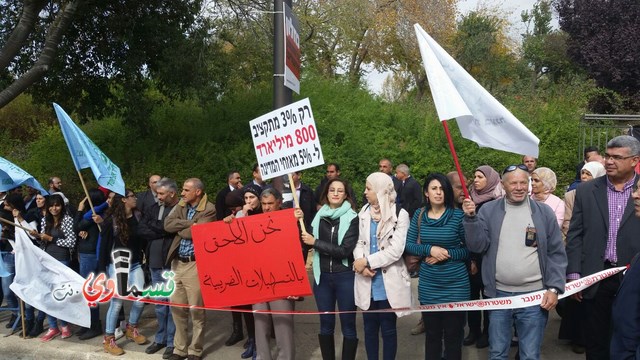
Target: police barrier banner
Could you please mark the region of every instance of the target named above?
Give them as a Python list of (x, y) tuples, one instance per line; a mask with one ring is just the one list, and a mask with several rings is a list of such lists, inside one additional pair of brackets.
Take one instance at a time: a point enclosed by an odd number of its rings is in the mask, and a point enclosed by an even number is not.
[(307, 296), (312, 294), (302, 254), (299, 231), (292, 209), (278, 211), (238, 218), (229, 223), (221, 221), (194, 225), (192, 231), (197, 266), (204, 303), (207, 308), (251, 304), (286, 298), (290, 296)]
[[(392, 312), (414, 313), (419, 312), (452, 311), (493, 310), (522, 308), (532, 306), (540, 306), (544, 290), (540, 291), (534, 292), (511, 297), (507, 297), (469, 301), (424, 305), (402, 308), (375, 310), (368, 310), (373, 313)], [(123, 297), (122, 299), (137, 301), (154, 304), (159, 304), (179, 307), (192, 308), (220, 311), (250, 312), (257, 313), (269, 313), (303, 315), (316, 315), (329, 314), (352, 313), (358, 312), (361, 310), (351, 311), (299, 311), (248, 310), (233, 308), (212, 307), (206, 306), (202, 307), (192, 306), (187, 304), (167, 303), (156, 300), (130, 297)], [(596, 283), (604, 279), (617, 274), (627, 269), (627, 267), (619, 267), (605, 270), (571, 282), (566, 285), (564, 294), (559, 295), (559, 299), (565, 298), (584, 290)]]
[(255, 151), (263, 181), (272, 178), (324, 164), (324, 160), (310, 103), (308, 98), (306, 98), (263, 115), (251, 121), (250, 126)]

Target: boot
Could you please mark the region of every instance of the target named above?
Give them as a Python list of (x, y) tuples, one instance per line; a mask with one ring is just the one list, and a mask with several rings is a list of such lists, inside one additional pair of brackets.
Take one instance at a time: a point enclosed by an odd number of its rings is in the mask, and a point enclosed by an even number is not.
[(138, 328), (138, 327), (133, 325), (127, 324), (126, 326), (126, 330), (125, 334), (126, 338), (127, 338), (133, 341), (138, 345), (142, 345), (146, 343), (146, 337), (139, 333)]
[(243, 316), (239, 313), (232, 312), (233, 320), (233, 329), (232, 333), (225, 343), (225, 346), (232, 346), (237, 343), (241, 341), (244, 337), (243, 332), (242, 317)]
[(249, 337), (247, 342), (248, 344), (245, 351), (241, 354), (241, 358), (244, 359), (250, 358), (254, 357), (254, 353), (256, 352), (255, 342), (255, 338)]
[(358, 339), (356, 338), (344, 338), (343, 336), (342, 358), (342, 360), (355, 360), (356, 356), (358, 343)]
[(320, 347), (323, 360), (335, 360), (335, 354), (334, 335), (322, 335), (318, 335)]
[(43, 324), (44, 320), (42, 321), (35, 321), (35, 323), (28, 335), (29, 338), (36, 338), (44, 331), (43, 327), (44, 325)]
[(97, 336), (102, 335), (102, 327), (100, 319), (96, 322), (91, 324), (91, 327), (81, 335), (79, 337), (80, 340), (87, 340), (93, 338)]
[(103, 347), (105, 351), (106, 352), (112, 355), (114, 355), (118, 356), (124, 354), (124, 350), (117, 345), (115, 341), (115, 337), (113, 335), (109, 335), (104, 337), (104, 342)]
[(27, 338), (35, 325), (35, 319), (30, 319), (32, 320), (26, 320), (25, 323), (25, 332)]

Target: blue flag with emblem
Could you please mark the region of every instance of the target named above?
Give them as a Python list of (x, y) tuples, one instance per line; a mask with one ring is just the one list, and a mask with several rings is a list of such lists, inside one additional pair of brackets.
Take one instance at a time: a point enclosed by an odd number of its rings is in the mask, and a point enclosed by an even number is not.
[(22, 185), (26, 185), (38, 190), (44, 195), (47, 195), (48, 193), (35, 178), (18, 166), (0, 156), (0, 192), (4, 192), (13, 189)]
[(120, 170), (93, 142), (73, 121), (59, 105), (54, 103), (53, 105), (61, 127), (63, 135), (68, 147), (75, 166), (78, 171), (87, 168), (91, 169), (99, 185), (125, 197), (125, 185)]

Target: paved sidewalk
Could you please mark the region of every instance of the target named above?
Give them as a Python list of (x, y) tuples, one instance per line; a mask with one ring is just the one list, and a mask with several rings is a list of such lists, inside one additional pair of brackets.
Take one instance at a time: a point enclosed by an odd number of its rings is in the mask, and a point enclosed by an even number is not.
[[(117, 358), (104, 352), (102, 348), (102, 337), (97, 337), (87, 341), (81, 341), (75, 336), (64, 340), (57, 338), (46, 344), (36, 339), (22, 339), (16, 334), (6, 337), (10, 330), (4, 327), (10, 315), (3, 310), (0, 314), (0, 359), (15, 359), (52, 360), (57, 359), (72, 360), (79, 359), (96, 360)], [(223, 345), (231, 331), (231, 314), (208, 310), (206, 327), (204, 359), (238, 360), (243, 350), (242, 345), (244, 341), (230, 347)], [(299, 315), (295, 320), (296, 359), (321, 359), (317, 338), (319, 319), (317, 315)], [(413, 336), (409, 333), (419, 318), (419, 314), (413, 314), (408, 316), (398, 319), (398, 348), (397, 359), (420, 359), (424, 357), (424, 335)], [(560, 359), (565, 360), (584, 359), (584, 355), (578, 355), (571, 352), (570, 346), (559, 342), (557, 336), (560, 319), (554, 310), (550, 317), (545, 335), (541, 359), (551, 360)], [(161, 359), (162, 350), (152, 355), (145, 354), (144, 351), (148, 344), (140, 346), (122, 337), (117, 343), (127, 352), (117, 359)], [(156, 326), (155, 316), (152, 305), (146, 305), (140, 324), (141, 333), (152, 341)], [(487, 359), (487, 349), (477, 349), (473, 346), (463, 348), (463, 358), (472, 360)], [(363, 337), (362, 315), (357, 316), (360, 343), (358, 349), (357, 360), (366, 359)], [(296, 310), (316, 310), (315, 303), (312, 296), (296, 304)], [(337, 358), (340, 358), (341, 337), (336, 335)], [(414, 294), (417, 293), (417, 279), (413, 279)], [(514, 358), (516, 348), (512, 348), (510, 359)], [(101, 309), (104, 318), (107, 307)], [(339, 321), (337, 321), (337, 334), (339, 334)]]

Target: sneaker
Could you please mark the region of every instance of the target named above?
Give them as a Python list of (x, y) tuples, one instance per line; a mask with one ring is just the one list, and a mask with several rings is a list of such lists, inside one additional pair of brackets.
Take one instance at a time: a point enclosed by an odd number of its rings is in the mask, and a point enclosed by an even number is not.
[(140, 334), (138, 330), (137, 326), (127, 325), (125, 335), (127, 338), (135, 342), (136, 344), (141, 345), (145, 344), (147, 340), (145, 336)]
[(412, 328), (411, 333), (413, 335), (417, 335), (421, 334), (425, 332), (423, 320), (421, 318), (414, 328)]
[(115, 341), (116, 340), (118, 340), (124, 336), (124, 332), (120, 329), (122, 328), (116, 328), (114, 334)]
[(72, 336), (72, 333), (68, 325), (66, 326), (62, 326), (60, 327), (61, 333), (61, 338), (64, 339), (68, 338)]
[(124, 354), (124, 350), (117, 345), (115, 341), (115, 337), (113, 336), (105, 336), (104, 338), (103, 345), (104, 351), (112, 355), (118, 356)]
[(45, 334), (41, 339), (42, 342), (46, 342), (50, 341), (61, 333), (59, 329), (55, 328), (50, 328)]

